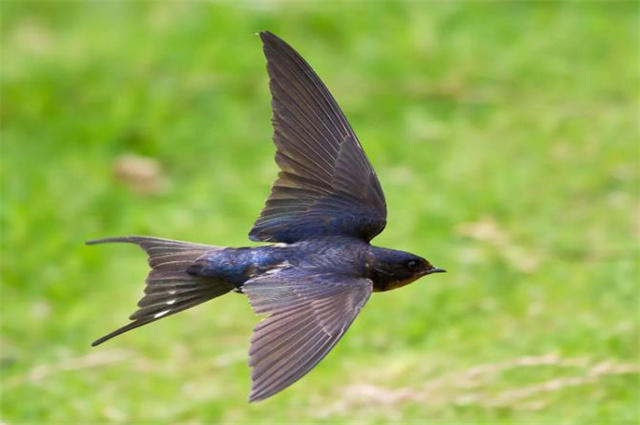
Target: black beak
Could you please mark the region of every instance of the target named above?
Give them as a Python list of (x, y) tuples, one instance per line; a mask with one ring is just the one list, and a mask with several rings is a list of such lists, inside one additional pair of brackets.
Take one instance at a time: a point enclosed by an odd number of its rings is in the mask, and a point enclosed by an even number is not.
[(432, 267), (432, 268), (427, 271), (427, 274), (438, 273), (443, 273), (447, 271), (441, 268)]

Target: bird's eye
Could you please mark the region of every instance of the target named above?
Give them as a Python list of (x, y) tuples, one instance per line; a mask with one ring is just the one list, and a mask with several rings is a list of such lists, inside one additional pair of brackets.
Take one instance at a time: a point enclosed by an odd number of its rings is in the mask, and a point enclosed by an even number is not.
[(410, 270), (416, 270), (419, 266), (419, 262), (416, 260), (409, 260), (406, 264), (407, 268)]

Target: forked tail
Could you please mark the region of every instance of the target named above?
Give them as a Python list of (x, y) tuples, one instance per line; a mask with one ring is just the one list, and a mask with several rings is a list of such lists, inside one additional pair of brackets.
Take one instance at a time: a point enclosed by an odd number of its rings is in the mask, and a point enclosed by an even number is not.
[(151, 268), (146, 280), (144, 295), (137, 304), (139, 309), (130, 316), (132, 322), (94, 341), (91, 346), (98, 345), (120, 334), (187, 309), (206, 301), (224, 294), (233, 289), (235, 285), (214, 278), (202, 277), (187, 273), (187, 269), (195, 259), (207, 252), (222, 249), (218, 247), (159, 238), (136, 236), (99, 239), (85, 242), (89, 245), (104, 243), (132, 243), (141, 247), (148, 254), (148, 262)]

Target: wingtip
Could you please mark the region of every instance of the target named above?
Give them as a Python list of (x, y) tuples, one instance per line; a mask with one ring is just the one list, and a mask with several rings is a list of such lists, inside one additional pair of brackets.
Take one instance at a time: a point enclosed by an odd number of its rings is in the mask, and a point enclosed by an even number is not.
[(263, 43), (263, 45), (270, 45), (268, 44), (274, 45), (285, 44), (286, 46), (286, 42), (276, 35), (270, 31), (266, 30), (264, 30), (259, 32), (259, 35)]
[(262, 401), (269, 396), (267, 396), (261, 395), (256, 393), (252, 391), (248, 398), (248, 402), (250, 403), (254, 403)]
[[(262, 401), (270, 397), (273, 393), (266, 392), (263, 388), (257, 387), (254, 379), (253, 370), (252, 372), (252, 379), (250, 393), (247, 399), (249, 403), (254, 403)], [(249, 360), (249, 364), (253, 369), (253, 365), (251, 363), (251, 355)]]

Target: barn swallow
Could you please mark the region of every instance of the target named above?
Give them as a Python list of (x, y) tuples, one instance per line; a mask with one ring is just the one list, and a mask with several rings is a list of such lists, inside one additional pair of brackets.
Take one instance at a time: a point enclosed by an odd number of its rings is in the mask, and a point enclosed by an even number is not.
[(143, 296), (138, 303), (139, 309), (130, 316), (130, 323), (93, 342), (95, 346), (123, 333), (233, 291), (246, 295), (254, 312), (269, 315), (254, 327), (249, 354), (252, 384), (249, 401), (263, 400), (286, 388), (301, 378), (323, 359), (344, 334), (373, 292), (399, 288), (427, 275), (446, 271), (411, 253), (371, 245), (370, 241), (384, 229), (386, 224), (386, 202), (378, 179), (357, 137), (332, 95), (308, 63), (288, 44), (270, 32), (260, 32), (267, 63), (272, 99), (273, 140), (276, 146), (275, 160), (280, 170), (266, 203), (249, 234), (250, 240), (272, 244), (239, 248), (206, 245), (145, 236), (116, 237), (90, 241), (86, 244), (120, 242), (136, 244), (146, 252), (150, 268)]

